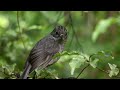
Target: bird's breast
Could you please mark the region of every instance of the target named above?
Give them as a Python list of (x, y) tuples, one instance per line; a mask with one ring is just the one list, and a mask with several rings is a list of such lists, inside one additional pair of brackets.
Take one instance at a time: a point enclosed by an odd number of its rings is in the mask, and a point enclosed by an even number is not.
[(63, 45), (59, 44), (59, 52), (62, 52), (64, 48)]

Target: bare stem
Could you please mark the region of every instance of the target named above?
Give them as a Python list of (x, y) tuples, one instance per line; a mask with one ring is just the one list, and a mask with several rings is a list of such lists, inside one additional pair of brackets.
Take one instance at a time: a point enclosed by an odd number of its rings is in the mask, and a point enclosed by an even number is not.
[(83, 68), (76, 78), (78, 79), (81, 74), (90, 64), (87, 65), (87, 66)]

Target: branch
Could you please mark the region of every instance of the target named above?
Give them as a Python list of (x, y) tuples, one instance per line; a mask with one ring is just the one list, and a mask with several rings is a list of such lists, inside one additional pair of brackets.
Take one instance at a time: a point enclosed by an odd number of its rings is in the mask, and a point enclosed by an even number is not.
[[(80, 44), (77, 36), (75, 30), (73, 26), (73, 25), (72, 21), (73, 23), (71, 13), (69, 12), (70, 23), (72, 28), (72, 30), (77, 42), (78, 42), (78, 44), (81, 48), (81, 52), (83, 52), (83, 49), (81, 44)], [(72, 42), (73, 38), (72, 38), (71, 42)], [(72, 35), (72, 37), (73, 37), (73, 36)], [(70, 44), (71, 44), (72, 43), (70, 43)]]
[(108, 74), (110, 73), (106, 71), (97, 67), (96, 66), (97, 69), (107, 74)]
[(97, 54), (92, 54), (91, 56), (90, 54), (89, 60), (90, 62), (91, 57), (92, 57)]
[[(54, 23), (50, 24), (46, 27), (49, 28), (52, 25), (56, 26), (59, 20), (59, 21), (62, 14), (62, 12), (58, 12), (58, 16), (56, 20)], [(48, 18), (47, 19), (48, 19)], [(48, 21), (49, 21), (49, 20)]]
[[(97, 67), (96, 66), (97, 69), (107, 74), (108, 76), (109, 72), (101, 69)], [(111, 77), (120, 78), (120, 76), (113, 76)]]
[(87, 66), (83, 68), (76, 78), (78, 79), (78, 78), (81, 74), (90, 64), (87, 65)]
[[(20, 27), (19, 18), (19, 11), (17, 11), (17, 22), (18, 26), (21, 39), (21, 40), (23, 44), (24, 48), (25, 49), (26, 49), (25, 46), (24, 42), (22, 38), (22, 31)], [(25, 51), (26, 51), (27, 50), (25, 50)]]

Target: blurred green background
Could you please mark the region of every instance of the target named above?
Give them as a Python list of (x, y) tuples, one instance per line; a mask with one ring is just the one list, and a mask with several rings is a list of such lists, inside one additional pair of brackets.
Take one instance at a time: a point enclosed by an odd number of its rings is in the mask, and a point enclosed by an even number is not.
[[(19, 11), (17, 15), (17, 11), (0, 11), (0, 64), (3, 65), (11, 65), (16, 64), (16, 71), (21, 72), (23, 71), (24, 64), (29, 53), (32, 48), (35, 44), (35, 43), (48, 34), (52, 31), (55, 26), (55, 25), (60, 24), (66, 27), (68, 31), (68, 39), (65, 47), (65, 51), (78, 51), (82, 52), (87, 55), (90, 55), (99, 51), (111, 51), (115, 59), (113, 60), (105, 61), (100, 64), (100, 67), (104, 69), (104, 70), (108, 69), (107, 63), (109, 62), (118, 65), (116, 66), (120, 66), (120, 29), (119, 31), (120, 25), (120, 12), (118, 11)], [(84, 66), (84, 65), (79, 68), (75, 70), (74, 75), (71, 75), (71, 70), (69, 64), (69, 60), (62, 58), (58, 61), (58, 62), (48, 68), (48, 69), (51, 73), (55, 73), (59, 78), (76, 77)], [(79, 78), (95, 78), (93, 79), (99, 78), (97, 79), (104, 78), (110, 78), (107, 74), (91, 67), (88, 67), (81, 75)], [(18, 20), (19, 19), (20, 30), (19, 31)]]

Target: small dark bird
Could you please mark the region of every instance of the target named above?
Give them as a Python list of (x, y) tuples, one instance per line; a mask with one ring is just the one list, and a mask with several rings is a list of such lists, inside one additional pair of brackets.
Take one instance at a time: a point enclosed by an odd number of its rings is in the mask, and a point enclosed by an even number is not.
[(25, 64), (25, 67), (21, 78), (23, 79), (27, 79), (28, 74), (29, 74), (34, 70), (39, 67), (41, 69), (43, 69), (50, 65), (54, 63), (58, 60), (58, 58), (54, 60), (53, 61), (53, 57), (56, 53), (61, 52), (64, 50), (64, 46), (67, 39), (67, 32), (66, 28), (60, 25), (58, 26), (56, 26), (52, 32), (50, 34), (39, 41), (38, 41), (31, 51), (29, 55)]

